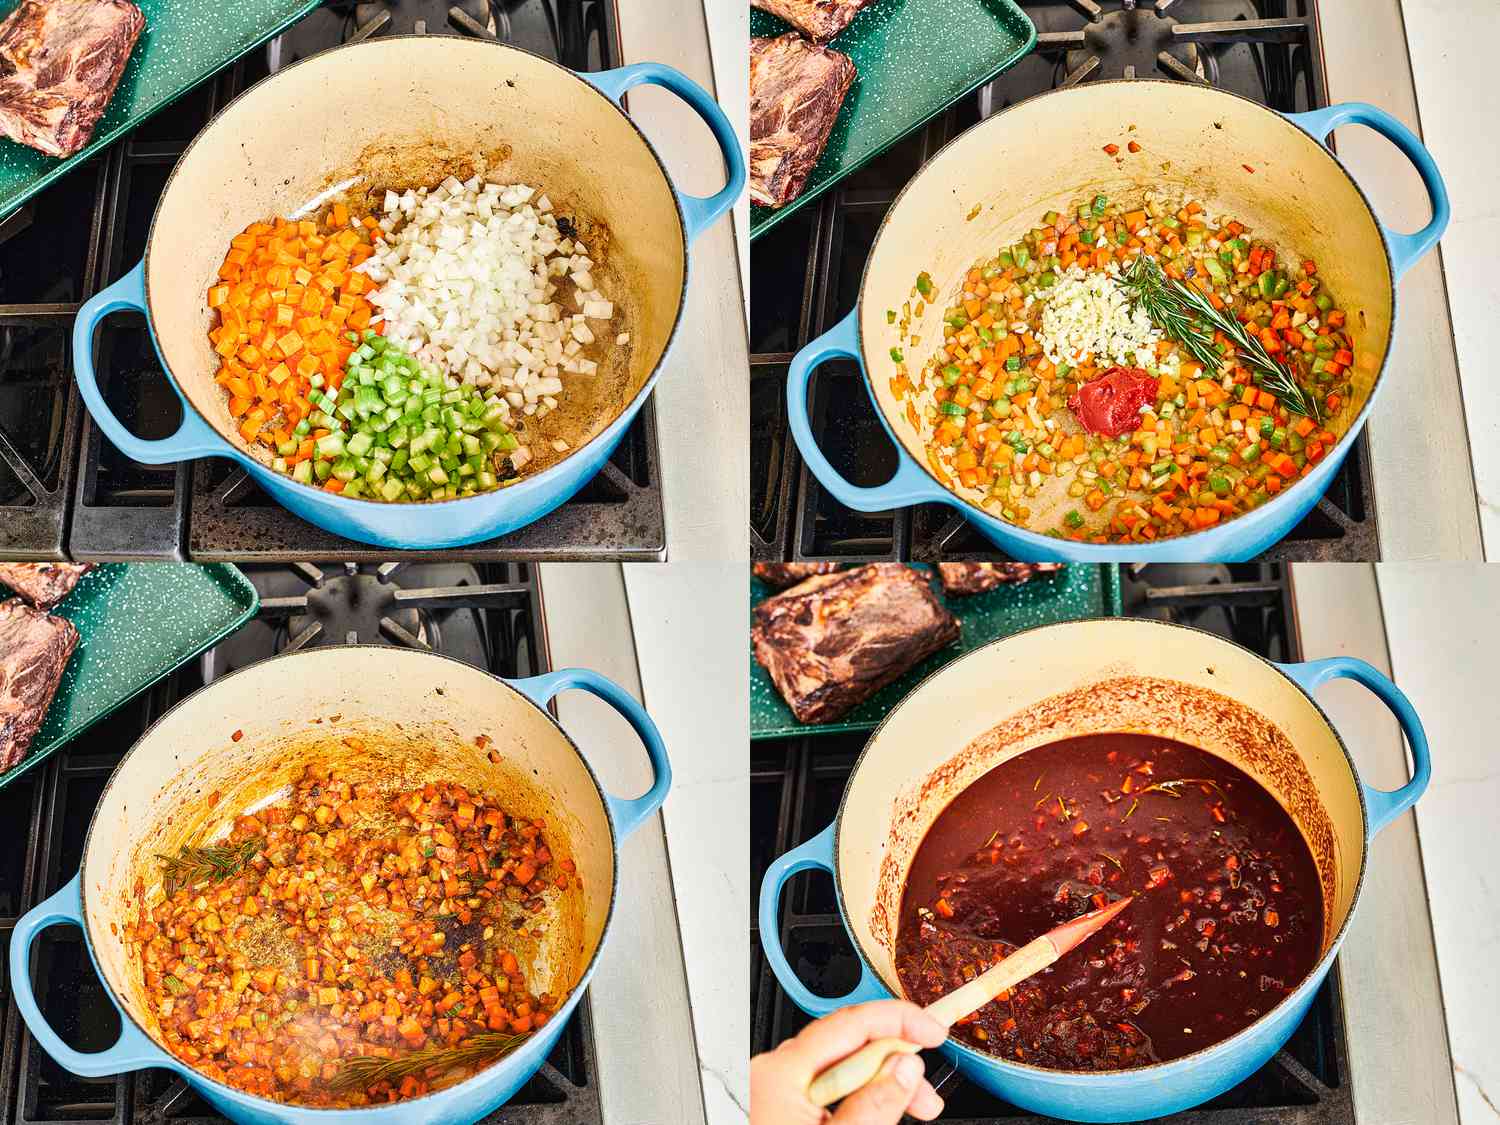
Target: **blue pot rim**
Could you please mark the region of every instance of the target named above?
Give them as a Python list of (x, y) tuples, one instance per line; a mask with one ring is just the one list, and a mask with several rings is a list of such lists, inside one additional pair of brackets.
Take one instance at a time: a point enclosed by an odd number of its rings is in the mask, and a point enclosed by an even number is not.
[[(637, 391), (612, 420), (584, 444), (571, 450), (564, 460), (511, 486), (472, 496), (439, 501), (420, 501), (402, 505), (418, 513), (510, 494), (522, 488), (533, 491), (552, 479), (566, 463), (600, 441), (608, 441), (620, 425), (634, 418), (652, 391), (676, 342), (686, 309), (691, 262), (691, 245), (681, 197), (656, 148), (628, 112), (578, 72), (538, 53), (498, 40), (441, 37), (443, 41), (499, 48), (527, 55), (562, 72), (614, 110), (639, 137), (657, 165), (677, 215), (683, 265), (683, 276), (672, 326), (652, 370)], [(181, 401), (185, 412), (191, 411), (224, 446), (223, 455), (250, 469), (259, 468), (278, 478), (278, 484), (317, 495), (321, 501), (331, 501), (336, 509), (343, 505), (371, 505), (387, 509), (391, 504), (362, 497), (348, 497), (296, 481), (289, 475), (277, 473), (234, 445), (185, 395), (160, 349), (151, 312), (150, 265), (160, 205), (153, 212), (142, 258), (142, 293), (148, 331), (165, 375)], [(289, 71), (337, 51), (356, 50), (365, 44), (415, 40), (434, 42), (434, 36), (411, 34), (381, 36), (331, 47), (288, 64), (267, 79), (242, 91), (209, 119), (177, 158), (160, 194), (164, 199), (195, 146), (224, 116), (242, 100)]]
[[(997, 524), (1028, 547), (1055, 550), (1056, 539), (994, 516), (937, 479), (924, 459), (912, 457), (897, 436), (878, 400), (866, 362), (862, 327), (870, 264), (890, 221), (923, 172), (946, 152), (978, 129), (1031, 102), (1080, 90), (1119, 84), (1165, 86), (1181, 91), (1233, 98), (1264, 113), (1286, 125), (1299, 141), (1310, 143), (1347, 179), (1360, 197), (1380, 239), (1386, 262), (1391, 295), (1391, 323), (1380, 365), (1363, 405), (1335, 446), (1357, 440), (1382, 386), (1399, 320), (1399, 283), (1386, 228), (1380, 221), (1365, 190), (1331, 150), (1296, 124), (1290, 117), (1232, 91), (1156, 78), (1118, 78), (1044, 91), (1013, 103), (957, 134), (932, 155), (903, 187), (883, 215), (862, 270), (854, 312), (859, 370), (875, 414), (899, 457), (912, 463), (927, 476), (937, 491), (931, 501), (951, 504), (970, 520)], [(1307, 488), (1318, 488), (1309, 508), (1328, 486), (1315, 482), (1316, 469), (1257, 509), (1220, 524), (1142, 546), (1207, 537), (1225, 538), (1225, 530), (1257, 512), (1268, 510), (1285, 497), (1306, 495)], [(1137, 544), (1074, 544), (1107, 561), (1131, 562)]]
[[(357, 1107), (324, 1107), (282, 1102), (248, 1093), (211, 1078), (166, 1050), (117, 998), (98, 961), (90, 928), (85, 870), (97, 820), (91, 817), (77, 874), (80, 903), (81, 928), (90, 962), (110, 1001), (124, 1022), (137, 1029), (163, 1057), (161, 1065), (172, 1069), (191, 1084), (202, 1084), (232, 1101), (245, 1101), (273, 1113), (363, 1114), (371, 1119), (403, 1120), (409, 1107), (431, 1104), (431, 1099), (450, 1098), (459, 1090), (472, 1091), (487, 1083), (486, 1076), (514, 1056), (502, 1057), (459, 1083), (415, 1097), (384, 1105)], [(606, 942), (615, 911), (620, 883), (620, 836), (611, 802), (588, 758), (549, 710), (520, 691), (512, 682), (443, 653), (411, 649), (394, 650), (440, 660), (486, 675), (523, 703), (542, 714), (561, 735), (585, 768), (605, 813), (610, 832), (613, 876), (608, 908), (592, 956), (554, 1018), (559, 1028), (571, 1015), (586, 990)], [(369, 649), (391, 652), (390, 646), (370, 644), (321, 646), (284, 652), (227, 673), (173, 705), (147, 727), (111, 771), (97, 803), (101, 805), (128, 762), (159, 725), (202, 693), (247, 671), (273, 661), (288, 660), (334, 649)]]
[(1031, 626), (973, 649), (926, 676), (891, 709), (871, 733), (851, 769), (834, 820), (832, 872), (840, 921), (859, 958), (862, 973), (885, 989), (885, 981), (873, 968), (872, 962), (850, 926), (838, 860), (844, 813), (854, 778), (883, 729), (904, 703), (949, 669), (1027, 633), (1073, 625), (1107, 623), (1149, 624), (1199, 634), (1267, 665), (1312, 705), (1333, 735), (1344, 757), (1359, 803), (1362, 828), (1358, 877), (1346, 916), (1325, 951), (1297, 988), (1250, 1024), (1225, 1039), (1169, 1061), (1134, 1068), (1100, 1071), (1066, 1071), (1018, 1062), (983, 1053), (949, 1035), (942, 1048), (960, 1060), (995, 1069), (1017, 1078), (1057, 1085), (1107, 1088), (1124, 1081), (1148, 1082), (1169, 1072), (1189, 1070), (1241, 1049), (1244, 1042), (1263, 1033), (1284, 1009), (1321, 985), (1339, 951), (1358, 906), (1368, 868), (1371, 823), (1364, 790), (1352, 756), (1336, 726), (1311, 693), (1274, 662), (1234, 642), (1203, 629), (1178, 623), (1131, 617), (1097, 616)]

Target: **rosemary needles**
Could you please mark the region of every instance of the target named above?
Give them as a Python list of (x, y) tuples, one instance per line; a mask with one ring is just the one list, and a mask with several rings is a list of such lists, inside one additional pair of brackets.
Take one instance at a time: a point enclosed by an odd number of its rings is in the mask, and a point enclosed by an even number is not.
[(165, 894), (169, 898), (180, 888), (205, 882), (219, 883), (239, 873), (260, 850), (261, 840), (251, 839), (236, 846), (216, 845), (197, 847), (182, 845), (176, 855), (156, 855), (163, 873)]
[(1157, 260), (1142, 252), (1123, 273), (1123, 280), (1135, 304), (1211, 373), (1217, 371), (1224, 358), (1213, 338), (1217, 330), (1230, 340), (1240, 361), (1250, 369), (1258, 385), (1271, 393), (1291, 411), (1319, 421), (1320, 415), (1315, 397), (1301, 386), (1286, 367), (1273, 358), (1258, 338), (1249, 332), (1236, 317), (1215, 307), (1198, 288), (1166, 276)]
[(434, 1068), (441, 1072), (462, 1066), (492, 1061), (511, 1052), (527, 1039), (529, 1035), (498, 1032), (479, 1032), (453, 1046), (428, 1046), (397, 1057), (357, 1056), (344, 1060), (339, 1070), (327, 1083), (329, 1089), (339, 1092), (363, 1090), (383, 1082), (398, 1085), (404, 1078), (419, 1076)]

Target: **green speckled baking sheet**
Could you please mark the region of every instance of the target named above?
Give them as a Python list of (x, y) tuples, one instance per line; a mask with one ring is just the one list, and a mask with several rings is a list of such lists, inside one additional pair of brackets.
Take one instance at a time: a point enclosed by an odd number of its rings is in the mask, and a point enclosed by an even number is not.
[[(763, 668), (750, 656), (750, 706), (752, 739), (873, 729), (902, 698), (928, 675), (960, 655), (1009, 634), (1040, 625), (1091, 617), (1119, 615), (1122, 611), (1120, 579), (1116, 564), (1069, 564), (1056, 573), (1038, 576), (1026, 583), (1001, 587), (983, 594), (959, 597), (943, 595), (934, 575), (933, 586), (948, 609), (959, 619), (961, 632), (958, 642), (924, 661), (834, 722), (806, 726), (797, 721)], [(775, 592), (752, 577), (750, 599), (751, 608)], [(916, 563), (918, 569), (931, 569)]]
[[(23, 201), (206, 78), (316, 8), (321, 0), (135, 0), (146, 22), (120, 83), (88, 143), (81, 151), (67, 158), (51, 157), (0, 136), (0, 215), (8, 214)], [(0, 15), (8, 15), (18, 4), (0, 0)]]
[[(858, 74), (846, 97), (822, 156), (799, 197), (777, 210), (751, 204), (751, 236), (753, 240), (932, 117), (1015, 63), (1035, 47), (1036, 28), (1014, 0), (873, 0), (829, 46), (852, 58)], [(792, 29), (778, 18), (757, 9), (751, 12), (751, 36), (777, 36)]]
[(72, 621), (80, 636), (50, 708), (26, 758), (0, 776), (1, 788), (146, 687), (228, 635), (253, 616), (259, 605), (258, 593), (245, 576), (234, 566), (158, 563), (104, 564), (85, 574), (67, 598), (49, 612)]

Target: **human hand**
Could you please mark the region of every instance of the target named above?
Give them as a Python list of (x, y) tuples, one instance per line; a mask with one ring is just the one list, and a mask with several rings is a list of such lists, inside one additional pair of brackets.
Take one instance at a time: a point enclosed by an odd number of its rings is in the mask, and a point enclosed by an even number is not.
[(852, 1006), (812, 1023), (797, 1036), (754, 1058), (751, 1065), (751, 1125), (897, 1125), (904, 1112), (920, 1120), (932, 1120), (942, 1111), (943, 1101), (924, 1077), (924, 1064), (919, 1056), (897, 1055), (887, 1060), (875, 1080), (843, 1100), (832, 1114), (808, 1100), (808, 1088), (816, 1075), (874, 1039), (897, 1037), (924, 1047), (937, 1047), (947, 1038), (945, 1028), (915, 1004), (892, 999)]

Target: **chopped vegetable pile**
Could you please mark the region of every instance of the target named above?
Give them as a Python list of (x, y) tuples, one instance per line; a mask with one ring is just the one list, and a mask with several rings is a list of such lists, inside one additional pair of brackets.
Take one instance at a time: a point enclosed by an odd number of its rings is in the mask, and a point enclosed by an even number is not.
[[(886, 313), (900, 335), (891, 387), (912, 425), (928, 435), (928, 465), (944, 484), (976, 493), (987, 512), (1056, 537), (1099, 543), (1140, 543), (1208, 528), (1263, 504), (1311, 471), (1339, 440), (1356, 355), (1344, 312), (1322, 286), (1315, 261), (1283, 267), (1273, 246), (1252, 240), (1243, 223), (1211, 218), (1197, 200), (1175, 208), (1150, 193), (1138, 206), (1094, 196), (1067, 214), (1050, 212), (1019, 241), (987, 256), (968, 271), (944, 312), (942, 342), (916, 372), (904, 361), (917, 341), (909, 334), (938, 293), (932, 278), (923, 272), (903, 310)], [(1079, 389), (1116, 369), (1140, 369), (1157, 383), (1134, 424), (1116, 437), (1083, 424), (1068, 406), (1091, 399)]]
[[(593, 329), (614, 318), (614, 304), (595, 287), (594, 264), (582, 239), (561, 229), (548, 197), (532, 186), (489, 184), (476, 175), (463, 183), (451, 177), (435, 188), (386, 193), (379, 227), (386, 235), (362, 269), (377, 283), (370, 299), (385, 317), (385, 333), (430, 365), (475, 386), (496, 386), (519, 413), (542, 415), (555, 407), (564, 390), (563, 374), (593, 376), (598, 366), (583, 350), (597, 339)], [(563, 307), (563, 282), (571, 283), (573, 311)]]
[[(557, 407), (566, 378), (596, 377), (604, 348), (628, 346), (629, 333), (596, 334), (592, 327), (612, 320), (615, 306), (595, 287), (594, 262), (570, 221), (553, 215), (551, 202), (533, 187), (450, 178), (435, 188), (385, 194), (382, 218), (354, 216), (345, 202), (332, 203), (320, 219), (258, 221), (234, 238), (207, 300), (217, 317), (209, 338), (222, 363), (215, 379), (227, 391), (229, 412), (246, 444), (263, 447), (273, 470), (344, 496), (383, 501), (451, 500), (512, 484), (537, 456), (519, 431)], [(554, 436), (546, 451), (567, 453), (570, 443)]]
[(313, 426), (310, 454), (306, 429), (294, 429), (294, 439), (277, 445), (273, 467), (304, 484), (317, 483), (342, 494), (386, 501), (451, 499), (491, 490), (502, 483), (495, 470), (508, 456), (514, 464), (519, 454), (517, 437), (507, 427), (505, 406), (495, 397), (439, 377), (370, 329), (349, 358), (345, 379), (334, 388), (315, 375), (309, 397), (316, 409), (299, 427)]
[[(165, 1046), (178, 1057), (217, 1081), (278, 1101), (317, 1106), (356, 1106), (415, 1097), (468, 1076), (496, 1056), (551, 1019), (563, 998), (530, 993), (516, 935), (540, 936), (538, 917), (550, 899), (577, 880), (571, 860), (555, 859), (544, 837), (544, 821), (512, 817), (494, 799), (449, 782), (408, 791), (387, 792), (368, 782), (352, 783), (337, 770), (311, 765), (286, 800), (236, 818), (227, 842), (163, 858), (165, 897), (141, 908), (125, 939), (134, 947)], [(391, 1061), (345, 1070), (354, 1056)]]
[(346, 333), (365, 331), (371, 323), (372, 308), (367, 299), (369, 279), (353, 269), (372, 253), (367, 225), (351, 226), (346, 207), (331, 208), (326, 228), (309, 220), (253, 223), (235, 237), (206, 300), (218, 319), (209, 336), (221, 364), (215, 380), (229, 393), (228, 407), (245, 442), (278, 445), (291, 440), (295, 427), (315, 410), (308, 396), (315, 375), (336, 385), (344, 378), (346, 361), (358, 345)]

